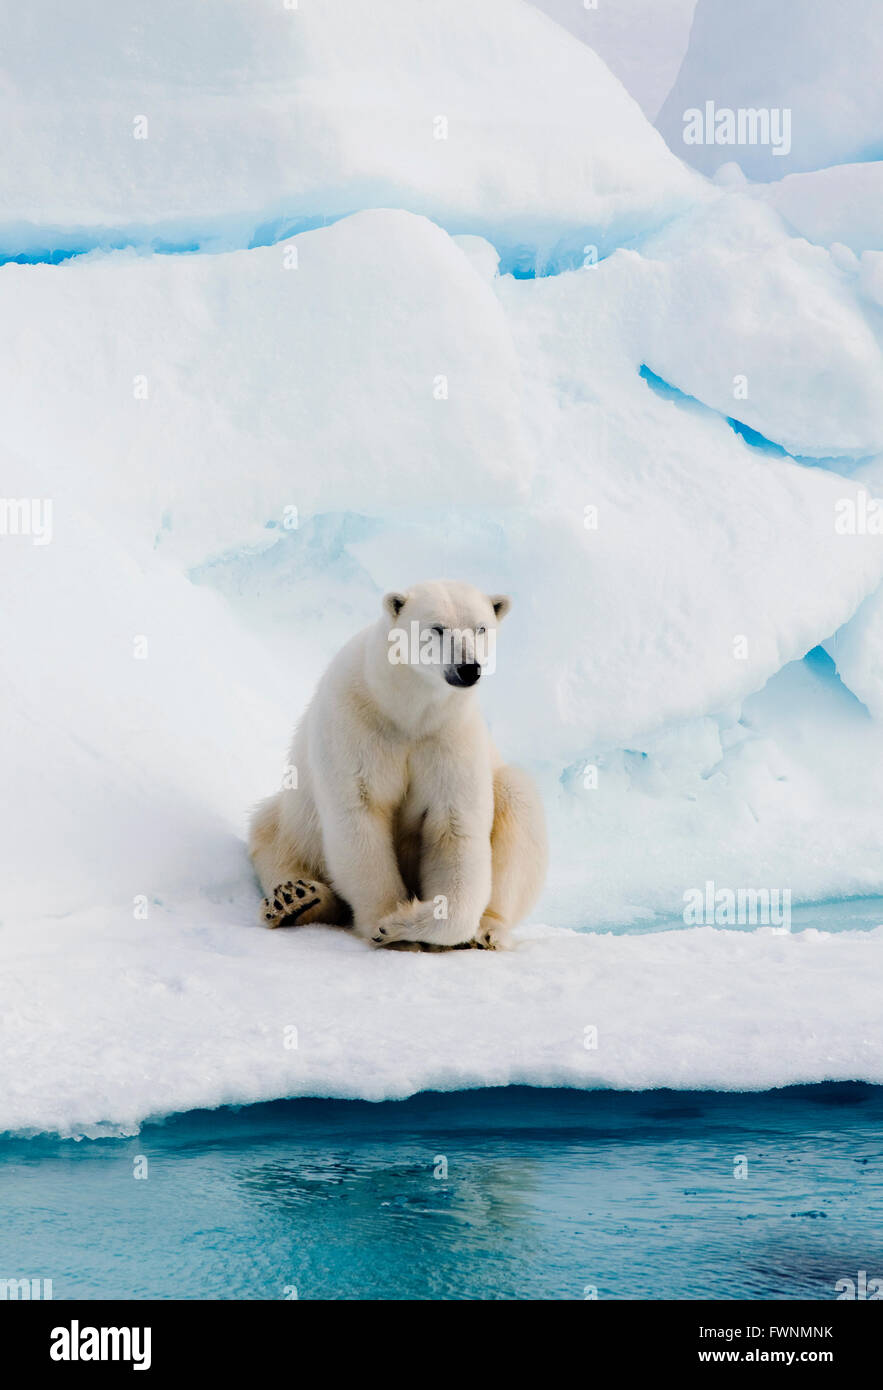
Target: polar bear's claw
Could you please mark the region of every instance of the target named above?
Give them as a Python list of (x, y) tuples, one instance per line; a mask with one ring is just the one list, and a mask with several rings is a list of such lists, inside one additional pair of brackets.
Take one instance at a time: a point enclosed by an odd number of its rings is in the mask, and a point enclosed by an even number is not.
[(302, 924), (311, 921), (317, 920), (317, 914), (311, 910), (322, 907), (324, 885), (313, 881), (300, 879), (279, 885), (262, 901), (262, 919), (269, 928)]
[(500, 941), (497, 933), (492, 929), (481, 929), (477, 935), (473, 943), (478, 949), (491, 950), (496, 950), (500, 948)]
[(386, 915), (376, 927), (376, 934), (371, 935), (374, 944), (387, 945), (404, 940), (419, 941), (434, 921), (434, 904), (414, 899), (409, 902), (400, 903), (394, 910)]

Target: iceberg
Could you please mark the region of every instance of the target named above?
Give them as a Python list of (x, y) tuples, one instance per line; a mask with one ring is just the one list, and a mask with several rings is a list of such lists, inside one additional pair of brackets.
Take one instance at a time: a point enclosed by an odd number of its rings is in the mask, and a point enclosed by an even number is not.
[(25, 22), (9, 27), (0, 64), (0, 107), (7, 142), (0, 181), (0, 252), (45, 258), (64, 250), (131, 244), (210, 249), (245, 246), (368, 207), (402, 207), (427, 215), (454, 233), (479, 232), (511, 250), (568, 243), (611, 246), (688, 205), (698, 193), (699, 179), (669, 152), (636, 103), (594, 52), (523, 0), (423, 0), (416, 6), (393, 0), (305, 0), (293, 5), (221, 0), (209, 10), (198, 0), (156, 0), (147, 16), (137, 0), (95, 3), (73, 15), (60, 15), (51, 0), (35, 0)]
[[(734, 897), (757, 890), (798, 903), (883, 893), (883, 546), (873, 527), (837, 523), (883, 492), (882, 271), (870, 136), (877, 86), (824, 133), (810, 123), (786, 66), (774, 91), (761, 49), (746, 56), (744, 93), (715, 88), (715, 103), (794, 105), (793, 148), (777, 185), (750, 183), (732, 163), (712, 184), (668, 148), (646, 118), (674, 61), (672, 45), (639, 102), (622, 84), (639, 60), (621, 21), (647, 12), (636, 0), (592, 34), (595, 18), (513, 0), (245, 5), (95, 3), (74, 18), (39, 0), (4, 46), (0, 107), (8, 115), (0, 246), (2, 464), (0, 666), (7, 701), (0, 739), (5, 792), (0, 943), (1, 1127), (21, 1133), (126, 1133), (170, 1111), (295, 1095), (403, 1097), (417, 1090), (496, 1085), (742, 1088), (882, 1076), (877, 982), (883, 931), (686, 926), (682, 909), (712, 881)], [(509, 953), (381, 953), (328, 928), (264, 933), (242, 838), (249, 807), (279, 782), (290, 732), (328, 659), (355, 630), (376, 618), (383, 591), (438, 575), (514, 596), (484, 700), (496, 743), (540, 779), (552, 831), (552, 872), (537, 915)], [(659, 125), (706, 81), (709, 3), (700, 0), (684, 66)], [(872, 62), (875, 46), (832, 32), (827, 90), (844, 93), (848, 64)], [(813, 5), (797, 57), (819, 42), (821, 9)]]
[(215, 902), (185, 920), (159, 909), (139, 925), (105, 913), (49, 924), (28, 941), (0, 934), (0, 1028), (15, 1065), (4, 1069), (0, 1090), (0, 1130), (82, 1136), (133, 1134), (144, 1120), (190, 1109), (304, 1095), (390, 1101), (424, 1090), (449, 1090), (500, 1085), (751, 1090), (824, 1079), (883, 1081), (883, 1029), (878, 1003), (883, 927), (863, 932), (778, 934), (773, 927), (743, 933), (704, 927), (639, 936), (592, 935), (539, 927), (519, 930), (516, 948), (506, 953), (454, 952), (438, 955), (374, 952), (341, 930), (313, 927), (270, 933), (244, 926), (235, 904)]

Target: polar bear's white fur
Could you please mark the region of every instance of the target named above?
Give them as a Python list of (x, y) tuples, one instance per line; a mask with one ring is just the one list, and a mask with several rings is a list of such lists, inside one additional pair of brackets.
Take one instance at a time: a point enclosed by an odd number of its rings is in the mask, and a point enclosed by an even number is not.
[[(545, 875), (547, 853), (543, 811), (537, 791), (527, 774), (503, 763), (491, 741), (478, 704), (476, 687), (510, 600), (502, 596), (489, 597), (467, 584), (433, 581), (384, 597), (381, 620), (352, 638), (328, 667), (294, 736), (290, 757), (297, 779), (258, 807), (251, 824), (249, 851), (266, 895), (261, 917), (266, 926), (352, 923), (356, 934), (381, 946), (408, 941), (438, 947), (471, 944), (494, 948), (535, 902)], [(400, 634), (419, 634), (422, 644), (403, 661)]]

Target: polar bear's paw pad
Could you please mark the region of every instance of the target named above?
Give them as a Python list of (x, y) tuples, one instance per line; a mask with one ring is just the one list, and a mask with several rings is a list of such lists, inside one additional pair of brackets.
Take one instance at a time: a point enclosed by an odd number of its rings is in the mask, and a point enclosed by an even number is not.
[(303, 924), (318, 920), (328, 894), (325, 885), (315, 881), (299, 879), (278, 885), (262, 902), (262, 920), (270, 928)]

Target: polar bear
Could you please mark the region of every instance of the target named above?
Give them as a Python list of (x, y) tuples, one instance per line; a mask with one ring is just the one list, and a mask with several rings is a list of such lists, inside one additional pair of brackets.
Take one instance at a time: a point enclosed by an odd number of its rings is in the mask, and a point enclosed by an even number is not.
[(503, 763), (491, 740), (477, 701), (478, 679), (492, 668), (497, 626), (511, 605), (507, 596), (488, 596), (464, 583), (433, 580), (384, 596), (380, 620), (351, 638), (324, 673), (292, 741), (288, 785), (258, 806), (250, 826), (249, 851), (265, 894), (260, 920), (269, 927), (315, 923), (352, 925), (357, 935), (380, 946), (413, 942), (426, 949), (473, 945), (495, 949), (535, 902), (545, 877), (547, 850), (543, 808), (535, 785), (523, 771)]

